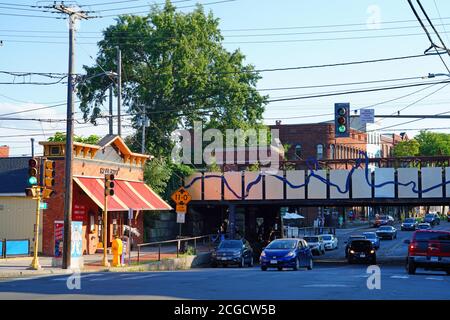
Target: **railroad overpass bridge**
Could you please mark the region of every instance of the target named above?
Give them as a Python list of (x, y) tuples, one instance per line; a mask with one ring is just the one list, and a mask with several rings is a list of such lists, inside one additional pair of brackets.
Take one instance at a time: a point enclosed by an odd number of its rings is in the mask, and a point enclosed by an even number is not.
[[(374, 159), (378, 163), (401, 165), (397, 167), (378, 167), (373, 170), (369, 169), (369, 164), (374, 161), (365, 157), (359, 159), (354, 159), (352, 165), (347, 169), (337, 169), (323, 168), (314, 158), (306, 162), (307, 168), (298, 170), (254, 171), (198, 172), (185, 179), (184, 187), (192, 195), (192, 201), (189, 205), (190, 209), (211, 208), (202, 215), (216, 215), (219, 210), (222, 219), (228, 215), (231, 227), (236, 224), (236, 211), (244, 210), (243, 221), (252, 220), (261, 212), (271, 211), (271, 222), (275, 221), (274, 215), (279, 214), (279, 207), (340, 207), (373, 206), (425, 206), (450, 204), (450, 166), (444, 166), (449, 163), (447, 158), (425, 158), (429, 167), (420, 166), (426, 163), (423, 158), (393, 159), (391, 164), (387, 159)], [(254, 214), (247, 219), (245, 208), (253, 208)]]

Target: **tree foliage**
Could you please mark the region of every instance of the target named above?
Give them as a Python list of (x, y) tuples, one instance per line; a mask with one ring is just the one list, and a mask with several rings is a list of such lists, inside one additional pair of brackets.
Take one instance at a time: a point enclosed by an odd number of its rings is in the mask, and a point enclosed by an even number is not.
[(425, 131), (423, 130), (413, 139), (408, 141), (403, 141), (399, 143), (394, 147), (393, 152), (394, 156), (400, 157), (401, 156), (431, 156), (450, 155), (450, 134)]
[(114, 25), (109, 26), (104, 32), (104, 38), (99, 43), (99, 53), (94, 66), (83, 66), (87, 74), (85, 81), (79, 86), (78, 95), (81, 101), (80, 107), (85, 119), (94, 122), (101, 116), (101, 106), (106, 100), (106, 92), (112, 81), (108, 77), (94, 76), (108, 70), (116, 70), (116, 46), (122, 50), (123, 88), (123, 103), (134, 117), (132, 121), (133, 127), (137, 129), (135, 138), (129, 140), (135, 147), (139, 145), (140, 126), (138, 122), (144, 108), (150, 123), (146, 138), (146, 150), (157, 157), (169, 157), (172, 148), (171, 133), (178, 128), (192, 129), (194, 121), (202, 121), (205, 128), (240, 128), (245, 129), (260, 126), (266, 97), (259, 94), (255, 86), (260, 77), (252, 65), (244, 64), (245, 56), (238, 50), (229, 53), (222, 45), (223, 37), (219, 29), (219, 20), (210, 13), (206, 14), (200, 4), (190, 13), (177, 12), (169, 0), (163, 8), (153, 7), (147, 16), (120, 16)]
[[(79, 136), (74, 135), (76, 136), (73, 137), (73, 141), (83, 143), (96, 145), (99, 141), (101, 138), (97, 135), (91, 135), (87, 137)], [(66, 140), (66, 134), (63, 132), (56, 132), (54, 136), (48, 138), (48, 141), (55, 142), (65, 142)]]

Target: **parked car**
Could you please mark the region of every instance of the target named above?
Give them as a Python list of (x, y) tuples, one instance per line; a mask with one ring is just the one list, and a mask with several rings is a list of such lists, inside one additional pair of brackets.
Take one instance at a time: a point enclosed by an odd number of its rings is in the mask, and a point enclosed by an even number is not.
[(212, 252), (212, 266), (216, 267), (220, 265), (224, 266), (231, 265), (237, 265), (240, 267), (253, 266), (253, 250), (248, 241), (244, 239), (238, 240), (225, 240), (221, 241), (217, 248)]
[(366, 239), (364, 235), (352, 235), (354, 236), (350, 236), (347, 241), (345, 241), (346, 246), (345, 249), (345, 258), (348, 258), (349, 249), (351, 245), (352, 242), (356, 240), (364, 240)]
[(425, 215), (424, 222), (426, 223), (430, 223), (431, 226), (439, 225), (440, 223), (440, 218), (438, 214), (436, 213), (429, 213)]
[(374, 225), (374, 227), (379, 227), (385, 225), (393, 225), (394, 223), (394, 219), (392, 216), (388, 215), (381, 215), (375, 220)]
[(293, 268), (293, 270), (297, 270), (301, 267), (305, 267), (309, 270), (312, 270), (313, 266), (313, 260), (311, 250), (305, 240), (301, 239), (276, 239), (269, 243), (269, 245), (261, 252), (260, 261), (261, 270), (265, 271), (270, 267), (274, 267), (281, 271), (284, 267), (289, 268)]
[(429, 223), (419, 223), (417, 229), (420, 230), (431, 230), (432, 228), (431, 224)]
[(325, 254), (325, 245), (323, 239), (324, 238), (320, 235), (315, 235), (317, 236), (306, 236), (302, 238), (307, 242), (307, 243), (311, 251), (314, 255), (321, 255)]
[(349, 247), (349, 251), (347, 259), (349, 264), (351, 264), (355, 262), (362, 261), (368, 262), (372, 264), (376, 264), (376, 251), (371, 241), (367, 239), (362, 239), (360, 240), (353, 240)]
[(380, 246), (380, 239), (375, 232), (365, 232), (362, 234), (366, 237), (365, 238), (371, 241), (375, 249), (378, 250)]
[(397, 238), (397, 229), (392, 226), (380, 226), (376, 232), (376, 235), (381, 239), (387, 238), (392, 240)]
[(322, 237), (324, 244), (324, 246), (326, 250), (330, 250), (337, 249), (338, 247), (338, 240), (336, 236), (332, 234), (323, 234)]
[(405, 242), (409, 244), (408, 249), (408, 253), (406, 261), (406, 269), (409, 274), (415, 274), (417, 268), (422, 268), (434, 270), (444, 270), (450, 276), (450, 233), (449, 231), (417, 230), (413, 235), (412, 240), (405, 240)]
[(418, 225), (418, 221), (414, 218), (406, 218), (401, 225), (401, 230), (403, 231), (407, 230), (411, 231), (415, 231), (416, 230)]

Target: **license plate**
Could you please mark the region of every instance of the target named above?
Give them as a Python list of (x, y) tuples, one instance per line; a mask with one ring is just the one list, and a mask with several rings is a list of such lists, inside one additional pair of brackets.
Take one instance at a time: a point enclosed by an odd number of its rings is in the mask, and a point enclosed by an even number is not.
[(360, 253), (360, 257), (364, 258), (366, 256), (363, 252), (361, 255)]
[(439, 260), (439, 258), (437, 257), (431, 257), (430, 261), (431, 259), (431, 262), (438, 262)]
[(227, 258), (226, 257), (222, 257), (222, 258), (219, 259), (221, 260), (227, 260)]
[(273, 264), (277, 264), (277, 260), (270, 260), (270, 263)]

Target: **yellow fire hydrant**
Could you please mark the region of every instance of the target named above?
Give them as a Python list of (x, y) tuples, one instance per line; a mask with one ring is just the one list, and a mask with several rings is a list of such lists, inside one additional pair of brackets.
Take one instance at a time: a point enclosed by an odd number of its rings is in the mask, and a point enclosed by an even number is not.
[(123, 250), (123, 244), (121, 240), (117, 235), (114, 240), (112, 242), (112, 247), (113, 259), (112, 266), (115, 267), (121, 266), (120, 261), (121, 260), (120, 258), (122, 254)]

